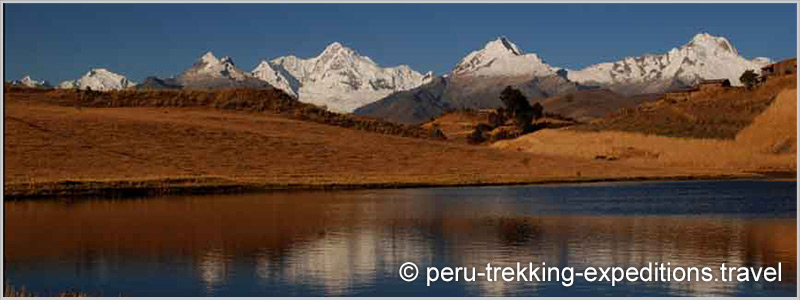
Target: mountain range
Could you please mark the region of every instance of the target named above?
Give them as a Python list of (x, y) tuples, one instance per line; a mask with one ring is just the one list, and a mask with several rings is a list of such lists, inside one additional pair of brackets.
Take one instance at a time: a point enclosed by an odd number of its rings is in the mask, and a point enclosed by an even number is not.
[[(760, 67), (771, 62), (765, 58), (748, 59), (741, 57), (727, 39), (703, 33), (696, 35), (690, 42), (663, 55), (647, 55), (626, 58), (620, 61), (596, 64), (580, 70), (572, 70), (550, 66), (535, 54), (526, 54), (506, 37), (501, 37), (486, 44), (484, 48), (470, 53), (455, 66), (452, 71), (429, 83), (414, 89), (393, 94), (383, 99), (357, 109), (354, 113), (405, 123), (421, 123), (452, 109), (478, 108), (492, 108), (502, 106), (497, 96), (506, 85), (520, 89), (529, 99), (545, 99), (567, 94), (574, 94), (579, 97), (561, 97), (564, 101), (603, 95), (603, 99), (611, 99), (618, 104), (604, 105), (609, 111), (640, 103), (647, 95), (660, 93), (692, 86), (704, 79), (728, 79), (735, 85), (740, 84), (738, 78), (746, 70), (760, 71)], [(584, 120), (602, 113), (582, 110), (564, 110), (565, 116)], [(568, 105), (550, 102), (558, 107), (575, 107)]]
[(133, 87), (137, 84), (124, 76), (110, 71), (104, 68), (96, 68), (90, 70), (78, 79), (65, 81), (59, 84), (59, 88), (67, 89), (71, 89), (75, 88), (84, 90), (89, 89), (97, 91), (102, 91), (121, 90)]
[(13, 85), (17, 85), (34, 88), (48, 88), (52, 87), (50, 83), (48, 81), (44, 80), (37, 80), (28, 75), (27, 75), (22, 78), (17, 80), (12, 80), (10, 83)]
[(746, 70), (760, 71), (760, 67), (770, 63), (770, 59), (761, 57), (750, 60), (739, 56), (738, 52), (726, 38), (713, 36), (706, 33), (696, 35), (691, 41), (679, 48), (674, 48), (667, 53), (660, 55), (647, 55), (626, 58), (620, 61), (596, 64), (577, 71), (568, 71), (568, 79), (583, 84), (606, 86), (616, 92), (628, 94), (656, 93), (665, 91), (671, 86), (692, 86), (704, 79), (729, 79), (733, 85), (740, 85), (739, 76)]
[[(682, 46), (659, 55), (645, 55), (592, 65), (580, 70), (574, 70), (551, 66), (535, 53), (525, 53), (508, 38), (500, 37), (487, 43), (483, 48), (471, 52), (459, 61), (449, 73), (436, 77), (430, 72), (423, 74), (403, 65), (392, 67), (381, 67), (371, 59), (337, 42), (330, 44), (318, 56), (302, 59), (292, 55), (261, 61), (249, 72), (238, 69), (230, 57), (218, 58), (208, 51), (177, 77), (169, 78), (148, 77), (139, 86), (123, 76), (101, 68), (91, 70), (78, 79), (61, 82), (59, 88), (74, 88), (104, 91), (132, 88), (147, 89), (177, 89), (278, 88), (301, 101), (323, 106), (332, 111), (351, 112), (406, 123), (424, 122), (448, 110), (463, 108), (492, 108), (500, 105), (497, 96), (506, 85), (518, 88), (530, 99), (547, 99), (569, 94), (582, 95), (604, 95), (603, 99), (638, 97), (642, 95), (655, 94), (691, 86), (704, 79), (728, 79), (735, 85), (739, 84), (739, 76), (746, 70), (757, 70), (771, 61), (765, 58), (745, 59), (727, 39), (701, 33)], [(14, 82), (23, 85), (41, 85), (45, 84), (27, 77)], [(576, 105), (554, 105), (558, 107), (573, 107)], [(639, 102), (624, 100), (625, 104)], [(572, 100), (576, 97), (559, 97)], [(617, 106), (607, 105), (611, 109)]]
[(385, 97), (395, 92), (411, 89), (423, 84), (433, 78), (431, 73), (423, 75), (405, 65), (394, 67), (383, 68), (368, 57), (360, 55), (355, 51), (335, 41), (326, 47), (322, 53), (315, 57), (304, 59), (293, 56), (286, 56), (277, 58), (270, 61), (262, 61), (252, 72), (257, 77), (289, 93), (298, 97), (301, 101), (327, 107), (331, 111), (350, 112), (359, 107)]

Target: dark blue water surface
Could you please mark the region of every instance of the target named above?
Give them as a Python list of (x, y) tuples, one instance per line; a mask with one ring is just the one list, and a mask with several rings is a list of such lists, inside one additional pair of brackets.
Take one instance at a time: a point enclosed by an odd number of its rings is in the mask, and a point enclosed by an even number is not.
[[(662, 182), (381, 190), (330, 192), (288, 192), (259, 194), (152, 198), (148, 199), (5, 202), (5, 283), (42, 294), (71, 289), (103, 296), (295, 296), (565, 296), (796, 296), (796, 182), (739, 181)], [(711, 267), (717, 277), (719, 265), (753, 267), (781, 266), (781, 282), (752, 281), (746, 282), (624, 282), (612, 287), (609, 282), (589, 282), (577, 277), (569, 288), (558, 282), (489, 282), (480, 277), (474, 282), (435, 282), (426, 287), (426, 267), (476, 267), (480, 273), (488, 262), (496, 266), (516, 266), (516, 262), (575, 268), (576, 272), (592, 267), (644, 267), (650, 262), (670, 262), (672, 266)], [(400, 280), (398, 268), (405, 262), (414, 262), (423, 272), (411, 283)]]

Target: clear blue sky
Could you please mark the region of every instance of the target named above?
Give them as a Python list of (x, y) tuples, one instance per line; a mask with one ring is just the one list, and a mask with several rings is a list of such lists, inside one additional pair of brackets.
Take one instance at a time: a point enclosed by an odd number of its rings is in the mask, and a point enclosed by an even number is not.
[(447, 72), (466, 54), (498, 36), (505, 35), (525, 51), (537, 53), (551, 65), (569, 68), (580, 68), (595, 63), (648, 53), (662, 53), (688, 42), (696, 33), (706, 32), (727, 37), (744, 57), (764, 56), (776, 59), (796, 56), (796, 4), (5, 4), (5, 77), (15, 79), (27, 74), (54, 82), (76, 78), (92, 67), (105, 67), (137, 81), (152, 75), (164, 77), (180, 73), (206, 51), (211, 50), (218, 56), (230, 55), (239, 68), (249, 71), (262, 59), (292, 54), (302, 57), (317, 56), (329, 42), (339, 41), (384, 66), (407, 64), (421, 72), (431, 70), (439, 74)]

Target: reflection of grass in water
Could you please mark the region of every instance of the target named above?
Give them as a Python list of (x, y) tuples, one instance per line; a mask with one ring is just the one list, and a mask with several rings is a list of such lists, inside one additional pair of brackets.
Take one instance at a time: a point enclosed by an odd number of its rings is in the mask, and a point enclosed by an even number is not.
[(87, 294), (71, 290), (69, 291), (64, 291), (55, 293), (41, 294), (27, 291), (23, 285), (18, 289), (11, 285), (6, 284), (4, 287), (3, 297), (8, 297), (65, 297), (88, 297)]

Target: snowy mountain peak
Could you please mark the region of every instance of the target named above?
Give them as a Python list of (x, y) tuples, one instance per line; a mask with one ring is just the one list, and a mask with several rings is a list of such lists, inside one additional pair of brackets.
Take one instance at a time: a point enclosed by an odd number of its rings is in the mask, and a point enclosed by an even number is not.
[(45, 80), (37, 80), (33, 79), (30, 75), (27, 75), (22, 78), (18, 80), (15, 80), (11, 81), (11, 84), (16, 85), (20, 85), (28, 87), (51, 87), (49, 83)]
[(738, 55), (738, 52), (726, 38), (714, 36), (707, 33), (702, 33), (695, 35), (691, 41), (682, 48), (699, 48), (709, 52), (723, 54)]
[(300, 85), (298, 81), (279, 66), (262, 59), (260, 62), (250, 73), (255, 77), (269, 83), (273, 86), (284, 91), (290, 95), (296, 97)]
[(208, 51), (200, 58), (200, 62), (202, 62), (210, 64), (218, 64), (219, 62), (218, 58), (210, 51)]
[(226, 55), (219, 60), (210, 50), (201, 56), (193, 66), (184, 72), (182, 76), (185, 77), (206, 76), (220, 78), (229, 78), (237, 80), (242, 80), (246, 77), (246, 73), (237, 69), (234, 64), (232, 59)]
[(343, 48), (343, 45), (341, 43), (337, 42), (333, 42), (327, 46), (323, 52), (324, 53), (326, 52), (337, 51), (342, 48)]
[(135, 83), (129, 80), (124, 76), (110, 71), (104, 68), (94, 68), (89, 71), (80, 78), (75, 80), (67, 81), (62, 82), (59, 86), (61, 88), (67, 88), (90, 89), (99, 91), (122, 90), (135, 85)]
[(122, 76), (117, 74), (116, 74), (104, 68), (96, 68), (92, 69), (83, 76)]
[(269, 62), (267, 60), (263, 59), (262, 58), (254, 70), (268, 68), (269, 66)]
[(568, 72), (568, 79), (582, 84), (607, 86), (616, 91), (624, 94), (645, 93), (658, 93), (679, 87), (693, 86), (703, 79), (729, 79), (733, 85), (740, 85), (739, 78), (744, 71), (749, 70), (759, 71), (762, 66), (769, 63), (769, 58), (758, 58), (749, 60), (739, 55), (737, 50), (726, 38), (714, 36), (707, 33), (701, 33), (694, 36), (690, 42), (679, 48), (675, 48), (664, 54), (658, 55), (647, 55), (636, 57), (629, 57), (619, 61), (596, 64), (581, 70)]
[(345, 46), (338, 42), (334, 42), (329, 44), (318, 57), (334, 56), (338, 54), (340, 55), (351, 56), (358, 55), (355, 51)]
[(424, 83), (423, 75), (404, 65), (393, 67), (381, 67), (370, 58), (362, 55), (338, 42), (334, 42), (328, 45), (318, 56), (306, 59), (289, 56), (279, 57), (266, 63), (262, 62), (252, 71), (253, 75), (291, 94), (296, 95), (300, 101), (327, 106), (330, 110), (345, 112), (351, 112), (356, 108), (384, 97), (394, 92), (406, 90), (416, 87)]
[(496, 51), (502, 53), (502, 51), (506, 51), (512, 54), (517, 55), (523, 55), (522, 51), (512, 42), (505, 36), (502, 36), (486, 44), (485, 49), (491, 51)]
[(524, 54), (524, 52), (506, 37), (503, 36), (487, 43), (483, 49), (471, 52), (458, 63), (453, 71), (453, 75), (463, 76), (467, 75), (472, 76), (545, 76), (554, 74), (556, 69), (546, 64), (535, 54)]

